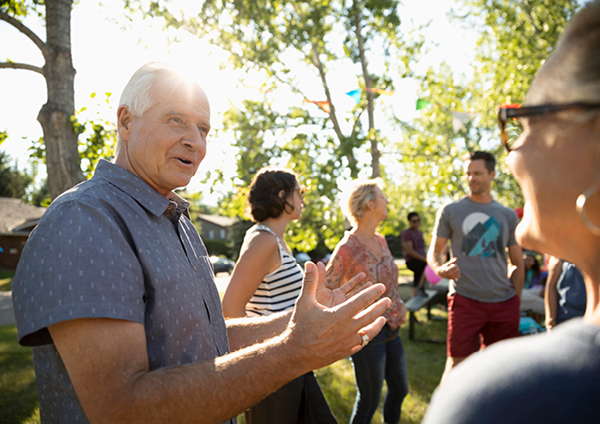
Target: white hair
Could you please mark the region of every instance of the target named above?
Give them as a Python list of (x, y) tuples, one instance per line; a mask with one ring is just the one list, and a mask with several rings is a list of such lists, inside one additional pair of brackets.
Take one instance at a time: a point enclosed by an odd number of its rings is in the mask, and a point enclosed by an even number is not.
[[(141, 117), (147, 110), (153, 106), (155, 99), (154, 100), (152, 89), (155, 81), (161, 77), (166, 76), (179, 76), (180, 72), (176, 70), (172, 64), (163, 62), (149, 62), (144, 65), (134, 73), (124, 88), (119, 101), (119, 107), (126, 106), (134, 117)], [(115, 152), (118, 154), (122, 142), (120, 137), (117, 133), (117, 143)]]

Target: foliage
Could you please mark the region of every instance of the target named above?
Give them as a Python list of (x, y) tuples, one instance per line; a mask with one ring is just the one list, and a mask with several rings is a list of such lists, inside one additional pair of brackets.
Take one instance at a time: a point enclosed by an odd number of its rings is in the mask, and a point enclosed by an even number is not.
[[(517, 2), (506, 0), (461, 0), (463, 10), (455, 11), (455, 15), (462, 14), (466, 25), (479, 27), (481, 32), (477, 50), (477, 65), (475, 75), (475, 86), (476, 106), (482, 110), (494, 111), (501, 103), (522, 103), (534, 77), (538, 70), (552, 51), (570, 18), (579, 7), (579, 0), (525, 0)], [(482, 122), (486, 128), (496, 127), (495, 114), (488, 114)]]
[(22, 347), (17, 342), (17, 331), (15, 325), (0, 326), (0, 421), (8, 423), (40, 423), (37, 391), (31, 349)]
[[(70, 117), (70, 123), (74, 131), (78, 136), (78, 150), (81, 163), (81, 170), (85, 178), (88, 179), (92, 177), (98, 161), (102, 158), (109, 160), (114, 156), (117, 142), (117, 133), (115, 124), (107, 120), (100, 118), (100, 112), (96, 110), (95, 114), (87, 107), (83, 107)], [(30, 157), (34, 160), (45, 164), (45, 146), (43, 138), (40, 139), (33, 141), (29, 149)], [(107, 92), (105, 93), (106, 99), (102, 102), (108, 105), (112, 94)], [(94, 99), (97, 94), (92, 92), (89, 98)], [(93, 118), (86, 117), (91, 113)], [(93, 107), (98, 109), (99, 104)], [(47, 188), (47, 181), (45, 184)]]
[[(343, 234), (343, 220), (335, 203), (338, 179), (356, 178), (361, 171), (371, 169), (372, 175), (380, 175), (379, 147), (389, 142), (374, 124), (373, 111), (378, 95), (371, 88), (393, 90), (393, 76), (411, 76), (410, 66), (416, 59), (423, 42), (412, 34), (402, 36), (397, 0), (377, 0), (345, 2), (325, 2), (312, 0), (297, 2), (240, 0), (232, 2), (210, 0), (203, 3), (198, 18), (179, 18), (169, 2), (153, 2), (149, 7), (140, 1), (130, 0), (127, 6), (141, 8), (149, 16), (163, 18), (166, 25), (184, 28), (210, 40), (227, 51), (234, 66), (262, 78), (261, 95), (245, 101), (241, 107), (232, 109), (225, 114), (223, 126), (233, 133), (237, 149), (237, 177), (234, 190), (221, 199), (221, 214), (229, 216), (244, 216), (246, 188), (257, 171), (268, 164), (291, 168), (299, 174), (311, 188), (301, 223), (291, 226), (288, 240), (292, 248), (302, 251), (333, 249)], [(329, 70), (342, 67), (355, 74), (357, 87), (361, 89), (361, 97), (355, 107), (345, 110), (330, 89)], [(299, 107), (301, 100), (315, 100), (313, 86), (323, 87), (319, 98), (329, 102), (330, 112), (324, 112), (315, 106)], [(279, 101), (281, 96), (293, 96), (294, 107)], [(371, 151), (371, 164), (367, 162), (364, 151)], [(211, 178), (222, 181), (223, 175), (218, 172)], [(378, 69), (377, 74), (369, 72), (369, 68)], [(368, 115), (368, 122), (364, 122), (363, 114)], [(343, 101), (353, 102), (344, 95)], [(310, 79), (310, 87), (304, 83)]]
[[(29, 175), (18, 170), (17, 166), (11, 164), (10, 157), (4, 152), (0, 152), (0, 197), (21, 198), (25, 198), (27, 187), (33, 182), (33, 178)], [(0, 139), (3, 135), (0, 131)]]

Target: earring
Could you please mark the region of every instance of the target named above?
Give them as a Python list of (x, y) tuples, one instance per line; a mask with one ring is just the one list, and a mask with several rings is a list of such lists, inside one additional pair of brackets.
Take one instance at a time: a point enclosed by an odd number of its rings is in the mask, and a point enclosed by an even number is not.
[(596, 236), (600, 236), (600, 226), (592, 222), (588, 217), (585, 211), (585, 205), (588, 200), (595, 194), (599, 191), (599, 188), (593, 185), (577, 198), (576, 205), (576, 209), (581, 219), (590, 232)]

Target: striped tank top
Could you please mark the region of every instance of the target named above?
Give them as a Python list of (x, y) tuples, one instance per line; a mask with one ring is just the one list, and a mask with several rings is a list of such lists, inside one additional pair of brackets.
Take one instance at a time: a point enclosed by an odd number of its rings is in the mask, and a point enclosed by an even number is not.
[(302, 289), (303, 270), (296, 262), (295, 258), (284, 249), (279, 239), (271, 229), (263, 225), (258, 224), (247, 231), (246, 238), (257, 231), (266, 231), (272, 234), (276, 238), (279, 248), (281, 263), (280, 267), (265, 276), (252, 297), (246, 305), (246, 311), (249, 316), (257, 316), (268, 315), (279, 312), (288, 310), (293, 308)]

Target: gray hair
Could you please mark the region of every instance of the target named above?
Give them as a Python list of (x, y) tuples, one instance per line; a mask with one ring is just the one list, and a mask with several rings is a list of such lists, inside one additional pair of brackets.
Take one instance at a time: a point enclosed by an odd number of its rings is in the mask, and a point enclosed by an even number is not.
[[(127, 106), (133, 116), (140, 117), (150, 108), (153, 106), (155, 100), (153, 96), (152, 89), (155, 81), (161, 77), (166, 76), (175, 76), (180, 74), (171, 64), (163, 62), (149, 62), (144, 65), (134, 73), (124, 88), (119, 101), (119, 107), (123, 106)], [(118, 154), (122, 143), (121, 138), (117, 135), (117, 143), (115, 151)]]

